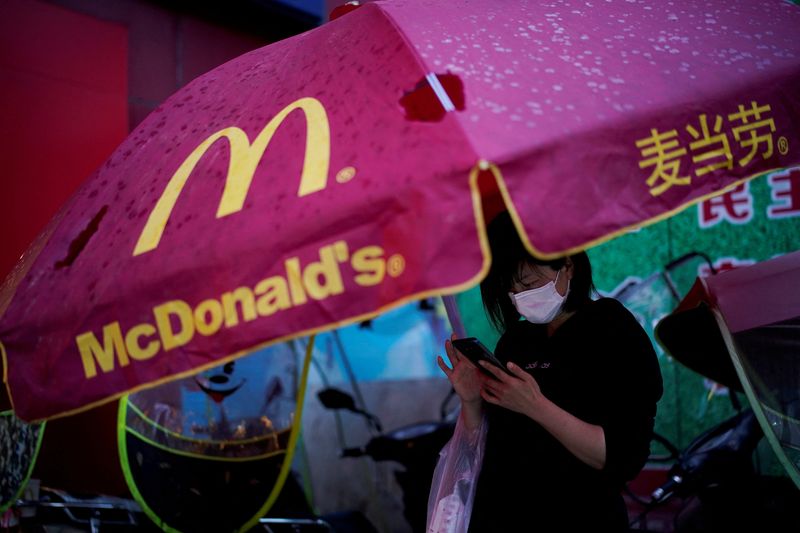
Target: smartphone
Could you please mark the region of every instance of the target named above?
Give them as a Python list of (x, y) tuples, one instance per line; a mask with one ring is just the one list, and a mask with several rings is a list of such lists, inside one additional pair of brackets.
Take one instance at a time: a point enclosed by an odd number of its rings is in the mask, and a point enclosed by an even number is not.
[(495, 377), (492, 373), (478, 364), (478, 361), (484, 360), (500, 368), (510, 375), (513, 375), (494, 355), (490, 350), (486, 347), (475, 337), (470, 337), (452, 340), (452, 345), (464, 355), (477, 367), (482, 371), (490, 376)]

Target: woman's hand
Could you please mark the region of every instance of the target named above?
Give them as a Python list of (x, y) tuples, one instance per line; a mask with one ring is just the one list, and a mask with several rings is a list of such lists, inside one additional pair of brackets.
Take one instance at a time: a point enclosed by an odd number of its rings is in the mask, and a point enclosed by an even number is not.
[(525, 415), (537, 421), (544, 404), (549, 402), (541, 392), (540, 388), (534, 377), (515, 364), (510, 362), (506, 366), (513, 376), (492, 364), (482, 361), (480, 363), (483, 367), (494, 375), (496, 379), (484, 379), (482, 385), (481, 396), (485, 401)]
[[(463, 403), (479, 403), (481, 400), (481, 381), (479, 371), (464, 355), (453, 346), (450, 340), (446, 340), (445, 345), (446, 353), (452, 368), (448, 367), (441, 356), (437, 356), (437, 362), (439, 366), (446, 375), (458, 395)], [(451, 339), (457, 338), (455, 334), (452, 334)]]

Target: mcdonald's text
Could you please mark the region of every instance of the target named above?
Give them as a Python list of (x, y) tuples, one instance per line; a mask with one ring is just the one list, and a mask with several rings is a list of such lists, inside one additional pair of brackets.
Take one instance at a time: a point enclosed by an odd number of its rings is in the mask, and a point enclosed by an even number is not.
[(152, 320), (125, 327), (118, 321), (106, 323), (100, 331), (88, 331), (75, 336), (86, 379), (97, 377), (98, 371), (109, 373), (138, 361), (145, 361), (188, 344), (197, 336), (212, 336), (224, 328), (234, 328), (244, 322), (251, 322), (305, 304), (311, 300), (321, 301), (344, 293), (343, 270), (353, 273), (353, 283), (365, 287), (381, 284), (387, 274), (393, 277), (401, 275), (405, 262), (400, 255), (385, 256), (385, 251), (379, 246), (366, 246), (356, 250), (351, 254), (346, 241), (341, 240), (318, 249), (319, 260), (303, 265), (298, 257), (290, 257), (283, 262), (284, 273), (264, 278), (252, 285), (236, 287), (218, 296), (193, 303), (178, 299), (165, 301), (152, 307)]

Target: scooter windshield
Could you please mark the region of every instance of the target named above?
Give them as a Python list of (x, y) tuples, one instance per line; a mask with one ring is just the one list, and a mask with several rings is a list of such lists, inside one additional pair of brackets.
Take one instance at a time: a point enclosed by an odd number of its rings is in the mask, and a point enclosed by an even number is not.
[(794, 252), (764, 262), (704, 278), (699, 278), (676, 310), (661, 321), (656, 328), (656, 338), (673, 357), (690, 368), (733, 389), (744, 392), (755, 413), (767, 439), (778, 459), (796, 485), (800, 488), (800, 252)]
[(272, 505), (283, 484), (296, 440), (310, 350), (301, 371), (300, 353), (289, 344), (279, 344), (187, 377), (128, 395), (120, 401), (118, 441), (125, 477), (132, 494), (151, 519), (166, 531), (230, 531), (247, 529)]
[[(732, 334), (732, 357), (740, 373), (744, 375), (748, 382), (749, 393), (758, 404), (766, 426), (765, 433), (772, 444), (780, 446), (786, 457), (788, 470), (797, 474), (800, 465), (800, 316), (791, 319), (737, 332)], [(797, 483), (797, 475), (794, 478)]]

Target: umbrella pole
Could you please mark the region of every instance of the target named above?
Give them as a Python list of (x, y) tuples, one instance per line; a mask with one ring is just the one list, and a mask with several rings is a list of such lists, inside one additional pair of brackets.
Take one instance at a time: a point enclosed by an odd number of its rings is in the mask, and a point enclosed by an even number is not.
[(460, 338), (466, 337), (466, 332), (456, 301), (455, 296), (451, 295), (442, 296), (448, 318), (453, 332)]

